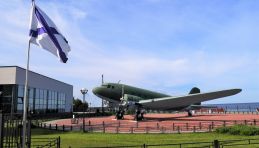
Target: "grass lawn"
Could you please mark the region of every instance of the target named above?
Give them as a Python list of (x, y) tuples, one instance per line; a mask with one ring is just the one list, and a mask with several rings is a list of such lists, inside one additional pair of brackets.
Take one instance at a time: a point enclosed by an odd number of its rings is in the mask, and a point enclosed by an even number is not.
[[(53, 130), (39, 129), (32, 129), (32, 138), (37, 138), (41, 137), (48, 138), (61, 136), (61, 148), (67, 148), (71, 145), (71, 148), (85, 147), (104, 146), (119, 146), (134, 145), (153, 144), (170, 144), (177, 143), (198, 142), (207, 142), (215, 140), (215, 139), (220, 140), (246, 139), (252, 138), (253, 139), (259, 139), (259, 136), (238, 136), (225, 134), (209, 133), (196, 133), (174, 134), (113, 134), (93, 133), (71, 132), (58, 132)], [(253, 147), (256, 145), (247, 145), (244, 147)]]

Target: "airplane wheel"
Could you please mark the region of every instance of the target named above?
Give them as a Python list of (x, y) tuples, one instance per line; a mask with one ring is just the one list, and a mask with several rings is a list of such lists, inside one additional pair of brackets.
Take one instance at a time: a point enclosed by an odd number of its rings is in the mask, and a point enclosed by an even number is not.
[(143, 114), (138, 111), (137, 112), (135, 115), (135, 119), (136, 121), (140, 121), (143, 120), (144, 116), (143, 118)]
[(191, 111), (188, 111), (188, 116), (191, 117), (192, 115)]
[(123, 119), (124, 115), (122, 111), (118, 111), (116, 115), (116, 117), (118, 120)]

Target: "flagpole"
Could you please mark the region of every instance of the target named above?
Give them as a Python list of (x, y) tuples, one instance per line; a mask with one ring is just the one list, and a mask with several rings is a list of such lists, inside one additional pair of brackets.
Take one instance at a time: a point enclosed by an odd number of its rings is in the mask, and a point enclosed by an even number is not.
[(23, 129), (22, 144), (22, 148), (26, 148), (26, 137), (27, 129), (26, 131), (27, 120), (28, 104), (28, 75), (29, 67), (30, 51), (30, 40), (28, 44), (27, 55), (27, 64), (26, 71), (25, 82), (24, 95), (23, 104), (24, 102), (23, 113)]

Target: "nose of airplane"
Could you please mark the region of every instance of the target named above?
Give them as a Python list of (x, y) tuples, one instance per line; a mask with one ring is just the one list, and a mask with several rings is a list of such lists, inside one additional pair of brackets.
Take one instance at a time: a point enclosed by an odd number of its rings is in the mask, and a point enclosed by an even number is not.
[(96, 87), (91, 91), (95, 94), (99, 94), (100, 92), (100, 88), (98, 87)]

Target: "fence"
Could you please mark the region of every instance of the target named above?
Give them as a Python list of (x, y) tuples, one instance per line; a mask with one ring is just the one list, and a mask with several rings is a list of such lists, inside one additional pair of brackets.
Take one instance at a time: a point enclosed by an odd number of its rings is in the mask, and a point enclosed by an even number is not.
[[(12, 148), (21, 147), (22, 141), (22, 120), (17, 117), (18, 116), (7, 114), (2, 114), (2, 111), (0, 114), (0, 134), (1, 132), (0, 141), (0, 147), (5, 148)], [(30, 128), (27, 128), (28, 130), (26, 139), (26, 143), (29, 148), (30, 144)], [(30, 127), (30, 123), (29, 121), (27, 126)]]
[[(6, 114), (2, 114), (0, 110), (0, 148), (21, 148), (22, 146), (22, 119), (21, 121), (19, 114), (17, 117), (14, 113), (14, 115)], [(29, 147), (46, 148), (60, 148), (60, 137), (56, 138), (31, 138), (31, 120), (28, 120), (27, 128), (26, 143), (26, 147), (31, 148)]]
[(91, 123), (91, 121), (86, 122), (82, 121), (82, 123), (79, 122), (78, 124), (74, 125), (60, 125), (56, 124), (38, 123), (38, 127), (45, 128), (52, 130), (67, 131), (76, 131), (93, 132), (114, 133), (172, 133), (193, 132), (210, 132), (219, 127), (231, 126), (239, 124), (248, 125), (258, 126), (259, 124), (259, 120), (253, 119), (255, 120), (229, 121), (195, 121), (183, 123), (182, 122), (180, 123), (176, 121), (174, 122), (166, 123), (166, 124), (158, 122), (150, 124), (145, 124), (145, 122), (127, 122), (115, 121), (107, 123), (104, 122), (100, 123)]
[(60, 142), (60, 137), (56, 137), (58, 138), (32, 138), (31, 141), (31, 147), (42, 148), (60, 148), (60, 144), (61, 140)]
[(87, 148), (120, 148), (124, 147), (141, 148), (156, 148), (160, 147), (185, 148), (217, 148), (241, 147), (245, 147), (249, 145), (251, 146), (251, 145), (255, 146), (256, 144), (258, 147), (259, 143), (259, 139), (239, 139), (237, 140), (225, 140), (223, 141), (217, 140), (205, 142), (194, 142), (182, 143), (164, 144), (149, 144), (135, 145), (131, 145), (125, 146), (127, 145), (121, 146), (112, 146), (94, 147), (84, 147)]

